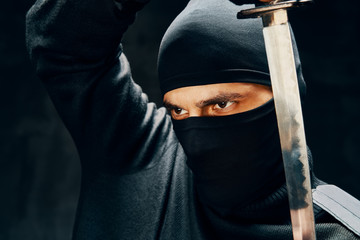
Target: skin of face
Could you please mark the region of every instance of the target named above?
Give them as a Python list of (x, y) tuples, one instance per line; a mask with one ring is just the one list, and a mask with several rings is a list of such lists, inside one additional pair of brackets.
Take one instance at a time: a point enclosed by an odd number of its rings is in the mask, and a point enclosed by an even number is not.
[(170, 113), (173, 119), (178, 120), (182, 120), (191, 117), (225, 116), (243, 112), (256, 108), (266, 103), (273, 97), (271, 87), (263, 85), (251, 83), (222, 83), (218, 84), (214, 84), (186, 87), (180, 88), (167, 92), (164, 96), (164, 105)]

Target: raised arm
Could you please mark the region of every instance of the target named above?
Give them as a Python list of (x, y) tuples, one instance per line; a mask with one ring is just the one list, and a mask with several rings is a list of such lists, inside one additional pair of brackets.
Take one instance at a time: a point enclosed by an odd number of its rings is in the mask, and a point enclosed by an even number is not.
[(158, 153), (165, 146), (166, 136), (171, 127), (163, 109), (157, 110), (154, 104), (148, 103), (146, 95), (142, 93), (141, 88), (132, 81), (129, 65), (124, 55), (120, 44), (122, 36), (130, 24), (134, 21), (136, 12), (142, 8), (147, 1), (141, 0), (38, 0), (27, 14), (27, 46), (38, 75), (45, 85), (59, 113), (70, 132), (78, 148), (83, 168), (93, 171), (103, 170), (118, 171), (124, 171), (140, 169), (152, 164)]

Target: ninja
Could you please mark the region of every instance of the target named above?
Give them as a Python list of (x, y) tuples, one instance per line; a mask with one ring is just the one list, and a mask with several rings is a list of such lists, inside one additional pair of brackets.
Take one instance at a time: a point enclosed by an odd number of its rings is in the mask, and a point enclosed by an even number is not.
[[(27, 45), (38, 74), (44, 83), (58, 111), (76, 143), (82, 166), (82, 183), (77, 215), (73, 235), (74, 239), (165, 239), (292, 239), (288, 201), (278, 131), (260, 19), (236, 19), (237, 11), (253, 5), (237, 5), (227, 0), (191, 0), (167, 30), (161, 44), (158, 63), (159, 78), (165, 107), (157, 108), (154, 103), (149, 103), (146, 96), (132, 78), (129, 64), (122, 50), (121, 39), (125, 31), (134, 20), (137, 13), (148, 1), (140, 0), (38, 0), (27, 15)], [(327, 185), (312, 174), (312, 183), (315, 193), (330, 196), (334, 201), (325, 208), (321, 201), (314, 205), (317, 239), (359, 239), (360, 227), (347, 224), (359, 219), (359, 202), (336, 187)], [(296, 60), (301, 96), (305, 97), (305, 84), (301, 71), (300, 62), (296, 51)], [(351, 219), (342, 218), (347, 209), (353, 212)], [(335, 210), (340, 212), (337, 218), (333, 217)], [(237, 1), (237, 3), (250, 3), (255, 1)]]

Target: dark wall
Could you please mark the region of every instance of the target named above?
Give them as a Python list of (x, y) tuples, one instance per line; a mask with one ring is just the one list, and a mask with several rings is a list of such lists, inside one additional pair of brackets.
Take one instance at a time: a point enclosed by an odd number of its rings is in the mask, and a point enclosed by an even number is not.
[[(20, 2), (4, 1), (0, 10), (0, 100), (1, 111), (0, 132), (0, 240), (13, 240), (70, 239), (80, 181), (80, 168), (77, 154), (71, 138), (63, 126), (42, 85), (35, 75), (26, 53), (24, 38), (24, 29), (25, 13), (34, 1), (26, 0)], [(359, 7), (359, 1), (342, 0), (340, 5), (334, 5), (335, 0), (319, 0), (313, 8), (292, 13), (291, 18), (303, 64), (304, 73), (308, 86), (308, 96), (304, 111), (308, 144), (312, 149), (315, 160), (315, 171), (320, 178), (340, 186), (360, 199), (360, 189), (357, 185), (360, 181), (359, 169), (360, 143), (360, 96), (357, 92), (360, 86), (359, 59), (359, 40), (360, 25), (356, 18)], [(185, 5), (187, 0), (176, 1), (154, 0), (139, 15), (138, 20), (126, 35), (124, 41), (125, 52), (131, 62), (134, 78), (148, 94), (151, 100), (160, 103), (156, 71), (156, 60), (159, 43), (163, 33), (170, 22)]]
[(360, 62), (359, 58), (360, 50), (360, 22), (357, 18), (356, 9), (360, 7), (360, 2), (347, 0), (343, 1), (339, 4), (332, 0), (315, 0), (316, 3), (313, 8), (292, 13), (292, 24), (296, 35), (302, 61), (304, 74), (308, 87), (308, 93), (304, 110), (306, 131), (308, 144), (312, 150), (314, 157), (314, 165), (315, 171), (320, 178), (330, 183), (334, 183), (356, 196), (360, 199), (360, 189), (358, 185), (360, 178), (358, 172), (360, 168), (360, 94), (358, 94), (360, 87)]

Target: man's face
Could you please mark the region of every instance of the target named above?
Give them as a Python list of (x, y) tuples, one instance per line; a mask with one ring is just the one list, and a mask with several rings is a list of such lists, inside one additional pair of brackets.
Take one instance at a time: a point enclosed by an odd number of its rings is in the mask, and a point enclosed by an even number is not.
[(164, 104), (171, 114), (172, 118), (176, 120), (182, 120), (190, 117), (221, 116), (230, 115), (247, 111), (259, 107), (268, 101), (273, 97), (271, 87), (252, 83), (222, 83), (218, 84), (214, 84), (186, 87), (180, 88), (167, 92), (164, 96)]

